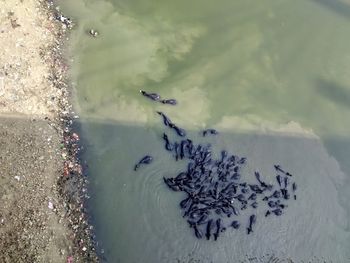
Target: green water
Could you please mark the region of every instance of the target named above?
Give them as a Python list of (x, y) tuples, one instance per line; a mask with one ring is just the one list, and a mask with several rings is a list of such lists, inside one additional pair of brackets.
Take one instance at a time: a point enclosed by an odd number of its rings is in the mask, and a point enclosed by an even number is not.
[[(59, 4), (67, 15), (73, 17), (77, 24), (72, 34), (69, 49), (77, 109), (82, 118), (82, 130), (88, 149), (85, 158), (89, 161), (91, 181), (91, 209), (95, 221), (97, 236), (105, 248), (108, 262), (172, 262), (178, 259), (186, 261), (188, 256), (206, 262), (231, 262), (246, 255), (262, 256), (269, 253), (280, 257), (308, 260), (314, 256), (342, 262), (349, 257), (349, 207), (350, 146), (350, 2), (346, 0), (265, 0), (175, 1), (59, 0)], [(189, 130), (194, 138), (198, 137), (197, 130), (206, 127), (215, 127), (224, 133), (213, 143), (252, 158), (252, 168), (256, 166), (270, 174), (269, 165), (277, 161), (300, 173), (300, 180), (305, 182), (305, 200), (310, 200), (308, 205), (302, 204), (295, 208), (297, 218), (287, 215), (286, 222), (300, 221), (299, 232), (294, 229), (280, 229), (275, 233), (258, 236), (267, 240), (281, 240), (262, 245), (256, 240), (230, 236), (221, 245), (222, 251), (217, 247), (196, 241), (181, 218), (177, 206), (180, 197), (168, 192), (160, 180), (164, 174), (181, 168), (164, 155), (159, 137), (162, 126), (154, 110), (162, 110), (181, 126)], [(136, 177), (130, 170), (135, 160), (150, 151), (158, 158), (155, 165), (145, 170), (143, 177)], [(180, 102), (176, 107), (155, 104), (140, 96), (139, 89), (161, 93), (162, 97), (175, 98)], [(310, 240), (306, 242), (305, 232), (309, 221), (318, 222), (310, 231)], [(91, 28), (99, 31), (99, 36), (95, 38), (86, 33)], [(163, 233), (152, 224), (168, 230)], [(230, 247), (227, 242), (234, 242), (235, 248)], [(310, 218), (306, 218), (307, 211), (312, 211)], [(173, 221), (173, 228), (166, 224)]]

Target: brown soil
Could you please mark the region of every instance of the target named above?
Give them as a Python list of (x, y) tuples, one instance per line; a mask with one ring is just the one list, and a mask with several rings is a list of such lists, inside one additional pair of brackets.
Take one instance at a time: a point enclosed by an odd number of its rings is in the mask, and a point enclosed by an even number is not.
[(72, 115), (66, 76), (67, 67), (62, 57), (62, 41), (67, 35), (67, 25), (61, 21), (48, 1), (25, 0), (0, 0), (0, 168), (0, 262), (98, 262), (91, 237), (92, 234), (84, 213), (84, 198), (83, 191), (86, 181), (82, 173), (82, 169), (77, 157), (79, 150), (79, 136), (72, 131)]

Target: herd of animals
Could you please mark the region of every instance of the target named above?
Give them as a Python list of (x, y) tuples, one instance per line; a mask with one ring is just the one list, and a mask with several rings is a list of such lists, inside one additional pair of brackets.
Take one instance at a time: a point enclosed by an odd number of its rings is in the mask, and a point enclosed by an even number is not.
[[(178, 141), (171, 142), (167, 134), (163, 133), (162, 137), (166, 151), (172, 154), (175, 160), (187, 160), (187, 167), (175, 177), (163, 179), (167, 187), (173, 191), (186, 193), (186, 198), (180, 202), (180, 207), (183, 211), (183, 216), (187, 221), (189, 227), (193, 229), (195, 236), (200, 239), (204, 238), (217, 240), (220, 234), (224, 232), (229, 228), (236, 230), (242, 226), (238, 218), (242, 210), (252, 211), (246, 223), (246, 231), (248, 235), (254, 230), (257, 218), (257, 208), (261, 205), (266, 207), (264, 216), (281, 216), (286, 208), (288, 200), (297, 198), (296, 194), (297, 186), (292, 180), (292, 174), (286, 171), (279, 165), (273, 165), (276, 173), (276, 184), (265, 183), (257, 170), (254, 174), (256, 183), (249, 183), (244, 181), (241, 175), (241, 171), (248, 158), (228, 154), (225, 150), (221, 151), (221, 157), (216, 159), (212, 156), (211, 145), (196, 144), (190, 139), (186, 137), (186, 131), (176, 125), (163, 112), (157, 112), (161, 117), (165, 126), (175, 132), (180, 137)], [(140, 91), (142, 95), (156, 102), (172, 105), (177, 105), (177, 101), (173, 99), (161, 99), (159, 94)], [(150, 164), (153, 160), (152, 156), (146, 155), (134, 167), (135, 172), (143, 165)], [(215, 136), (219, 134), (215, 129), (207, 129), (201, 132), (201, 136)]]

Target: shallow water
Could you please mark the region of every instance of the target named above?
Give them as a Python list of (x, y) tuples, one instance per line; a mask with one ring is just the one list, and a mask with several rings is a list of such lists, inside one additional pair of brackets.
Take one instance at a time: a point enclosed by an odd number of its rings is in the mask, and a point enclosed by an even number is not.
[[(97, 236), (105, 251), (104, 256), (108, 262), (185, 262), (192, 260), (204, 262), (230, 262), (245, 261), (268, 262), (272, 255), (282, 259), (311, 260), (315, 257), (335, 262), (347, 262), (350, 257), (350, 238), (349, 229), (350, 207), (347, 200), (350, 196), (350, 164), (347, 160), (350, 155), (350, 2), (345, 0), (273, 1), (187, 1), (74, 1), (60, 0), (60, 4), (66, 14), (78, 21), (69, 49), (72, 59), (72, 76), (76, 92), (76, 106), (80, 115), (90, 176), (90, 205)], [(280, 163), (295, 175), (299, 187), (298, 200), (290, 204), (284, 216), (272, 219), (258, 218), (257, 228), (253, 235), (248, 236), (243, 232), (226, 232), (217, 243), (196, 239), (182, 217), (178, 204), (183, 196), (168, 190), (162, 180), (163, 176), (172, 177), (186, 164), (174, 162), (164, 151), (161, 136), (163, 127), (156, 110), (163, 110), (180, 126), (189, 130), (191, 138), (199, 139), (198, 131), (205, 127), (215, 127), (221, 131), (221, 135), (210, 140), (217, 148), (248, 157), (248, 165), (242, 173), (248, 180), (252, 179), (252, 172), (257, 168), (268, 180), (273, 181), (273, 164)], [(165, 97), (178, 99), (179, 103), (177, 107), (155, 104), (140, 95), (139, 89), (158, 92)], [(134, 162), (147, 153), (154, 155), (155, 162), (136, 173), (132, 169)], [(86, 33), (91, 27), (101, 32), (98, 38), (92, 38)]]

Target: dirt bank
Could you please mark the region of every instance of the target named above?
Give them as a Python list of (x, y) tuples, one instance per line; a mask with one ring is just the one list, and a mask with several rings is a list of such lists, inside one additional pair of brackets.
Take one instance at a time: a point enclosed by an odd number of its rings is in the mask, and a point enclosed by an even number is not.
[(0, 262), (97, 262), (91, 238), (92, 234), (84, 213), (84, 198), (83, 191), (86, 181), (83, 175), (81, 166), (77, 158), (79, 151), (79, 137), (71, 128), (73, 115), (69, 101), (69, 94), (66, 83), (66, 73), (67, 67), (62, 58), (62, 41), (66, 39), (68, 23), (57, 14), (48, 1), (22, 0), (0, 0), (0, 169)]

